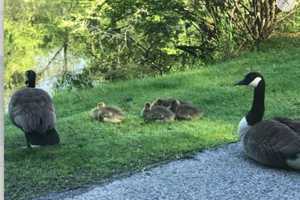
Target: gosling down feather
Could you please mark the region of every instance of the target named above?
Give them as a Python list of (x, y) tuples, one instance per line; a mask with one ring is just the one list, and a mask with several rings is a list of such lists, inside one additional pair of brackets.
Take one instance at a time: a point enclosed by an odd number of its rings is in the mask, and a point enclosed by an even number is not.
[(163, 106), (151, 106), (151, 104), (149, 103), (145, 103), (145, 105), (143, 109), (142, 110), (141, 114), (143, 117), (145, 122), (167, 122), (174, 121), (175, 117), (175, 114), (167, 108)]
[(97, 105), (97, 107), (91, 110), (90, 113), (90, 117), (96, 120), (103, 122), (117, 123), (121, 123), (125, 118), (124, 114), (123, 113), (120, 109), (116, 107), (108, 106), (103, 102), (99, 102)]

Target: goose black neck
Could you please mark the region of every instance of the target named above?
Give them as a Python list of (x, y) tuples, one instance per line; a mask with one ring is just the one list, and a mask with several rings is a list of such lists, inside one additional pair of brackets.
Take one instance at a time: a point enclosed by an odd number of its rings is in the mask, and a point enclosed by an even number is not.
[(27, 83), (27, 87), (31, 88), (35, 88), (36, 84), (35, 80), (28, 80)]
[(264, 114), (265, 109), (264, 105), (265, 95), (265, 83), (263, 79), (262, 79), (258, 85), (254, 90), (254, 94), (252, 106), (250, 111), (247, 113), (246, 118), (249, 125), (253, 125), (261, 121), (262, 121)]

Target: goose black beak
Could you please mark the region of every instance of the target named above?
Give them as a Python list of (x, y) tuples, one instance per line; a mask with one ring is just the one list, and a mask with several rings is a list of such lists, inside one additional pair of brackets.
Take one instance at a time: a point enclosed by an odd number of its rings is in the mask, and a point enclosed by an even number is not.
[(243, 80), (236, 82), (234, 85), (234, 86), (247, 85), (246, 81), (244, 80)]

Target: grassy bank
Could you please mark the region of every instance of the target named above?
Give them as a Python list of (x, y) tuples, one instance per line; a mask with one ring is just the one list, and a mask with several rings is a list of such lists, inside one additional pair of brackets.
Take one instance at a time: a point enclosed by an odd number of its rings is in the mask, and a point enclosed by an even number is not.
[[(245, 73), (251, 70), (259, 71), (264, 74), (267, 82), (266, 117), (277, 115), (300, 117), (300, 98), (299, 94), (300, 66), (300, 36), (296, 34), (287, 36), (274, 37), (263, 45), (261, 52), (248, 53), (232, 60), (192, 71), (181, 73), (177, 73), (161, 77), (115, 83), (102, 85), (95, 88), (70, 92), (60, 92), (55, 95), (54, 101), (57, 112), (57, 128), (61, 136), (61, 142), (59, 146), (29, 150), (20, 148), (25, 145), (24, 134), (16, 128), (6, 119), (5, 126), (5, 194), (7, 199), (26, 199), (42, 195), (51, 191), (60, 191), (99, 181), (119, 173), (142, 169), (146, 166), (160, 161), (180, 158), (189, 152), (193, 152), (236, 140), (235, 132), (238, 121), (245, 113), (250, 105), (252, 94), (249, 89), (233, 87), (234, 82), (241, 79)], [(205, 112), (204, 118), (200, 120), (162, 124), (144, 124), (139, 115), (144, 103), (158, 97), (176, 97), (191, 101)], [(120, 107), (127, 113), (127, 120), (120, 125), (104, 124), (92, 121), (88, 117), (87, 112), (101, 100)], [(128, 97), (133, 98), (131, 102), (125, 101)]]

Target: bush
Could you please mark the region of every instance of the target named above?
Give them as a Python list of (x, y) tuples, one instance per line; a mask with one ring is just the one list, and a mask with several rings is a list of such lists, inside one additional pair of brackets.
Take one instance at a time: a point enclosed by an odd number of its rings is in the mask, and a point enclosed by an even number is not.
[(84, 75), (83, 73), (77, 74), (73, 74), (69, 72), (65, 72), (57, 81), (56, 86), (57, 89), (64, 89), (81, 88), (89, 88), (93, 87), (93, 83), (91, 79), (89, 79), (89, 77)]

